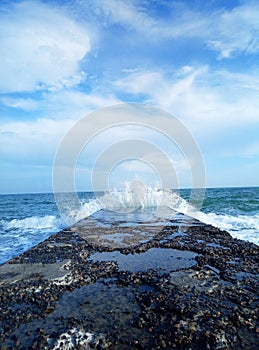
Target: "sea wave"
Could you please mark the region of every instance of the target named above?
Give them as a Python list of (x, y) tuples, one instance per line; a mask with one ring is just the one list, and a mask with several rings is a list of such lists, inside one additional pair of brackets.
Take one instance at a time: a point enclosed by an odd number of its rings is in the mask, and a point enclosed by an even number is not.
[[(173, 192), (169, 190), (165, 190), (158, 187), (143, 187), (135, 181), (134, 186), (126, 183), (124, 190), (120, 190), (114, 189), (97, 198), (97, 200), (93, 200), (92, 203), (98, 201), (99, 205), (97, 210), (104, 208), (116, 211), (116, 210), (123, 211), (132, 211), (136, 209), (140, 209), (160, 207), (169, 207), (177, 211), (182, 212), (186, 212), (195, 210), (195, 208), (178, 194), (177, 192)], [(91, 202), (86, 204), (86, 207), (91, 204), (92, 206)]]
[(48, 215), (44, 216), (35, 216), (27, 217), (22, 219), (2, 220), (0, 222), (0, 247), (1, 245), (0, 264), (1, 264), (13, 257), (22, 253), (31, 247), (36, 245), (54, 233), (57, 232), (63, 228), (61, 220), (57, 217), (53, 215)]
[(199, 207), (201, 204), (198, 200), (198, 208), (196, 208), (194, 204), (181, 197), (177, 192), (165, 191), (158, 188), (147, 187), (144, 194), (140, 195), (138, 190), (134, 192), (128, 187), (123, 191), (114, 190), (98, 198), (84, 204), (80, 213), (78, 213), (77, 218), (91, 215), (96, 211), (105, 208), (112, 210), (133, 210), (139, 208), (168, 207), (176, 211), (194, 218), (207, 224), (210, 224), (220, 229), (227, 231), (235, 238), (247, 240), (256, 244), (259, 245), (259, 214), (251, 215), (239, 214), (235, 215), (208, 213), (201, 211)]
[[(259, 245), (259, 216), (258, 211), (249, 214), (248, 216), (246, 212), (240, 214), (240, 207), (236, 207), (240, 201), (236, 201), (231, 209), (231, 216), (229, 212), (222, 213), (222, 205), (219, 203), (218, 207), (204, 206), (200, 209), (201, 203), (198, 198), (198, 206), (194, 206), (195, 200), (190, 203), (186, 198), (189, 198), (187, 193), (185, 199), (180, 196), (179, 192), (166, 191), (159, 188), (146, 187), (144, 192), (142, 186), (135, 182), (134, 187), (128, 186), (123, 190), (113, 190), (98, 197), (90, 199), (86, 196), (81, 198), (81, 207), (76, 210), (70, 201), (65, 202), (67, 206), (67, 213), (71, 219), (69, 226), (89, 216), (102, 209), (116, 210), (130, 212), (136, 209), (147, 209), (152, 208), (149, 212), (154, 212), (153, 208), (157, 208), (156, 215), (162, 215), (164, 219), (171, 219), (172, 211), (165, 210), (166, 207), (187, 215), (206, 223), (227, 231), (235, 238), (249, 241)], [(0, 264), (14, 256), (19, 254), (67, 226), (66, 222), (61, 214), (63, 213), (53, 210), (50, 215), (34, 215), (0, 220), (0, 243), (1, 249), (0, 260)], [(40, 207), (38, 211), (43, 214), (46, 209)], [(245, 195), (243, 201), (248, 197)], [(219, 212), (215, 212), (218, 208)]]
[(210, 224), (216, 227), (227, 231), (235, 238), (247, 240), (256, 244), (259, 245), (259, 214), (251, 216), (243, 215), (235, 215), (237, 216), (232, 215), (209, 213), (197, 212), (195, 216), (197, 219), (207, 224)]
[(103, 209), (103, 207), (98, 199), (92, 199), (88, 202), (82, 201), (80, 210), (70, 210), (69, 214), (70, 220), (68, 221), (72, 222), (72, 224), (77, 222), (89, 216), (102, 209)]
[(1, 223), (4, 229), (7, 230), (17, 229), (24, 230), (36, 230), (34, 231), (43, 230), (52, 230), (54, 231), (60, 228), (61, 228), (61, 221), (56, 216), (52, 215), (47, 215), (42, 217), (38, 216), (34, 216), (21, 219), (14, 219), (10, 221), (5, 220), (1, 220)]
[[(206, 213), (197, 208), (187, 200), (181, 197), (178, 192), (165, 191), (155, 187), (145, 187), (145, 193), (141, 193), (142, 188), (126, 186), (125, 190), (113, 190), (97, 198), (81, 200), (81, 207), (77, 210), (67, 208), (71, 221), (71, 225), (87, 217), (104, 208), (114, 211), (118, 210), (131, 211), (136, 209), (140, 209), (168, 207), (176, 211), (187, 215), (206, 223), (227, 231), (234, 237), (247, 240), (259, 244), (259, 214), (253, 215), (238, 215), (219, 214), (212, 212)], [(4, 232), (10, 231), (23, 232), (56, 232), (60, 230), (65, 226), (63, 221), (59, 216), (59, 212), (55, 215), (36, 216), (26, 217), (21, 219), (1, 220), (0, 223)]]

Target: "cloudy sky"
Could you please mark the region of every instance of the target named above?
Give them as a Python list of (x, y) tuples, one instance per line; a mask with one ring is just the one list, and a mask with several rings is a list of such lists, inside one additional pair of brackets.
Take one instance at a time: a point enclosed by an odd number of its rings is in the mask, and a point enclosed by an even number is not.
[[(57, 148), (66, 134), (79, 119), (100, 108), (124, 102), (146, 103), (160, 108), (176, 117), (192, 134), (198, 145), (204, 160), (208, 187), (227, 186), (257, 186), (259, 176), (259, 2), (246, 0), (174, 1), (130, 0), (75, 0), (23, 1), (1, 0), (0, 5), (0, 156), (1, 163), (0, 182), (0, 193), (37, 192), (47, 192), (52, 190), (52, 166)], [(83, 173), (78, 185), (80, 189), (91, 189), (90, 173), (97, 154), (93, 150), (101, 139), (99, 135), (83, 156), (79, 171)], [(149, 171), (147, 164), (139, 164), (134, 160), (116, 168), (118, 173), (127, 170), (135, 176)], [(178, 156), (168, 142), (163, 141), (161, 148), (173, 162), (173, 167), (179, 168), (179, 177), (184, 169)], [(131, 138), (140, 130), (132, 130)], [(190, 186), (187, 179), (181, 186)], [(153, 136), (148, 135), (149, 143)]]

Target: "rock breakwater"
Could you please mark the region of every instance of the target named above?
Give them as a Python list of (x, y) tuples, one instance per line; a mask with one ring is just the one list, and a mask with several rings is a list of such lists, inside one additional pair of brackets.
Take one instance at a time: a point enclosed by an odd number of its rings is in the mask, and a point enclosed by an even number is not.
[(197, 221), (190, 221), (181, 215), (171, 220), (134, 220), (134, 215), (116, 215), (104, 211), (58, 233), (21, 255), (0, 266), (0, 349), (183, 349), (257, 349), (259, 332), (258, 317), (259, 313), (258, 286), (259, 277), (258, 260), (259, 247), (254, 244), (234, 239), (226, 232)]

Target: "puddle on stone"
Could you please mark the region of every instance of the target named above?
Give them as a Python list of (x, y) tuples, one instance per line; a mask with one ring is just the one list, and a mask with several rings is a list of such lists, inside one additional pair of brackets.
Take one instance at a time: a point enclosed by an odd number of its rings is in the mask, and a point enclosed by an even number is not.
[[(147, 343), (150, 337), (147, 331), (132, 326), (133, 321), (138, 317), (141, 311), (139, 306), (136, 302), (134, 293), (131, 287), (121, 287), (112, 282), (105, 284), (99, 282), (81, 287), (71, 292), (67, 291), (56, 304), (53, 312), (47, 315), (45, 319), (37, 319), (25, 324), (22, 324), (15, 330), (14, 335), (21, 340), (20, 344), (21, 348), (31, 348), (33, 341), (38, 335), (38, 329), (41, 329), (44, 334), (49, 334), (49, 345), (52, 349), (57, 339), (63, 333), (68, 331), (72, 327), (80, 326), (85, 332), (89, 332), (95, 334), (114, 335), (123, 341), (123, 339), (141, 340), (141, 343), (147, 347)], [(129, 349), (120, 342), (119, 346), (114, 345), (113, 349), (119, 350), (124, 349)], [(5, 345), (10, 348), (14, 345), (11, 339)], [(145, 292), (145, 285), (138, 288), (140, 293)], [(146, 286), (147, 290), (151, 290), (149, 286)], [(73, 319), (73, 324), (70, 323)]]
[(100, 234), (99, 240), (100, 238), (100, 244), (107, 246), (112, 246), (115, 248), (132, 246), (137, 244), (149, 242), (153, 237), (152, 233), (133, 229), (129, 232), (125, 232), (125, 233), (120, 231), (113, 233), (105, 233), (101, 235)]
[(71, 262), (67, 259), (60, 262), (52, 263), (49, 264), (35, 263), (12, 264), (8, 263), (0, 266), (0, 285), (6, 283), (14, 283), (14, 282), (30, 278), (33, 276), (40, 276), (45, 279), (53, 280), (57, 280), (65, 278), (68, 272), (64, 267)]
[(252, 273), (241, 271), (234, 273), (234, 278), (239, 281), (242, 281), (244, 279), (248, 279), (250, 278), (259, 280), (259, 274), (255, 273)]
[(156, 270), (161, 270), (167, 273), (183, 269), (191, 268), (197, 264), (195, 258), (198, 254), (188, 251), (183, 251), (175, 249), (159, 248), (152, 248), (147, 251), (142, 253), (130, 254), (126, 255), (119, 252), (120, 251), (95, 253), (90, 256), (89, 259), (95, 262), (100, 261), (116, 261), (119, 267), (119, 271), (124, 271), (137, 272), (146, 271), (151, 269)]
[(184, 232), (178, 231), (176, 232), (175, 232), (168, 237), (168, 239), (172, 239), (178, 237), (187, 236), (189, 235)]
[(123, 242), (126, 236), (127, 237), (132, 237), (132, 235), (128, 233), (123, 233), (117, 232), (119, 233), (109, 234), (105, 234), (100, 236), (101, 239), (103, 239), (111, 241), (115, 243), (123, 243)]
[(231, 248), (226, 247), (216, 243), (209, 243), (208, 242), (207, 247), (220, 248), (225, 250), (229, 250)]
[(130, 212), (116, 211), (111, 211), (107, 209), (103, 209), (96, 212), (86, 219), (84, 219), (72, 226), (72, 230), (84, 227), (87, 222), (87, 226), (103, 228), (116, 227), (129, 228), (141, 226), (150, 226), (155, 227), (159, 226), (166, 227), (164, 226), (182, 227), (199, 226), (204, 224), (193, 218), (189, 217), (166, 206), (158, 207), (141, 208), (134, 210)]
[(224, 250), (228, 249), (229, 251), (229, 248), (228, 247), (224, 247), (224, 246), (217, 243), (209, 243), (208, 242), (207, 247), (217, 248), (226, 249)]
[(165, 239), (163, 242), (177, 238), (179, 236), (184, 236), (188, 234), (188, 227), (205, 224), (168, 208), (163, 207), (158, 210), (150, 208), (147, 210), (143, 209), (128, 213), (112, 212), (106, 209), (101, 210), (86, 218), (80, 221), (71, 227), (71, 230), (77, 232), (78, 236), (85, 240), (91, 245), (97, 245), (114, 250), (129, 247), (135, 247), (142, 243), (147, 242), (154, 238)]
[(168, 236), (164, 239), (160, 240), (161, 243), (165, 243), (168, 242), (173, 239), (177, 237), (189, 236), (188, 235), (188, 234), (184, 232), (180, 231), (177, 231), (173, 233)]

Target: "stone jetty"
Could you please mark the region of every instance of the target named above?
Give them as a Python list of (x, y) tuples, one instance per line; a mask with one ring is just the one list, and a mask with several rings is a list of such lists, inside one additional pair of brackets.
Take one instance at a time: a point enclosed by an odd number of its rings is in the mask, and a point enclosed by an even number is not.
[(166, 209), (151, 214), (143, 211), (129, 213), (117, 213), (103, 210), (54, 235), (21, 255), (0, 266), (0, 349), (7, 349), (181, 349), (191, 350), (213, 349), (258, 349), (259, 333), (259, 309), (258, 292), (259, 270), (258, 265), (259, 247), (254, 244), (232, 238), (229, 233), (205, 224), (178, 213), (163, 216)]

